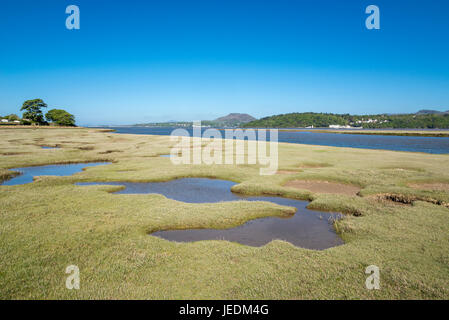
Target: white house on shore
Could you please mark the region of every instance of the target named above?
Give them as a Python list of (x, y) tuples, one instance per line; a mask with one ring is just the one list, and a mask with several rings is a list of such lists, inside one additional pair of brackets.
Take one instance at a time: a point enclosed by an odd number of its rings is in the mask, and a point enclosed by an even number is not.
[(9, 123), (7, 124), (12, 124), (17, 125), (21, 123), (22, 122), (18, 120), (10, 121), (7, 119), (2, 119), (1, 118), (0, 123), (4, 124)]
[(351, 128), (351, 126), (347, 125), (329, 125), (329, 128), (339, 129), (342, 128)]

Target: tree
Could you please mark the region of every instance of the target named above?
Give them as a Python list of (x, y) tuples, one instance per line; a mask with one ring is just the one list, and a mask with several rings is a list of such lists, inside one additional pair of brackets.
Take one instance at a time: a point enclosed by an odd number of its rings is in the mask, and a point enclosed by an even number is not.
[(20, 111), (25, 111), (23, 114), (23, 118), (25, 118), (39, 124), (44, 124), (46, 123), (41, 109), (43, 108), (47, 108), (47, 104), (45, 104), (43, 100), (39, 99), (35, 99), (31, 100), (28, 100), (24, 102), (22, 107), (21, 107)]
[(20, 118), (15, 114), (11, 114), (6, 117), (6, 119), (7, 117), (10, 122), (17, 120), (20, 120)]
[(71, 114), (64, 110), (60, 109), (52, 109), (47, 112), (45, 116), (47, 120), (47, 121), (58, 124), (58, 125), (63, 126), (75, 126), (75, 119), (74, 115)]

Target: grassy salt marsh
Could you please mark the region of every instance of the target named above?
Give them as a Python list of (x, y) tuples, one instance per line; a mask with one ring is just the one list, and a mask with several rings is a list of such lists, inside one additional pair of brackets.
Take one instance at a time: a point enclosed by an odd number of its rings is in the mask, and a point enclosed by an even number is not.
[[(261, 176), (257, 165), (173, 165), (170, 159), (158, 156), (170, 153), (169, 136), (121, 135), (94, 129), (0, 129), (0, 180), (13, 175), (10, 168), (52, 164), (107, 161), (113, 164), (87, 168), (83, 172), (67, 177), (39, 177), (31, 184), (12, 186), (0, 186), (0, 299), (7, 299), (136, 299), (185, 299), (190, 298), (257, 299), (449, 299), (449, 190), (449, 155), (439, 155), (290, 144), (279, 144), (279, 175)], [(191, 243), (174, 243), (147, 234), (156, 230), (200, 228), (226, 228), (238, 226), (251, 219), (269, 216), (289, 216), (294, 209), (265, 202), (231, 202), (194, 204), (178, 202), (156, 194), (110, 194), (119, 186), (75, 186), (74, 182), (113, 181), (143, 182), (168, 180), (183, 177), (203, 177), (223, 179), (240, 183), (232, 188), (234, 192), (255, 195), (278, 195), (310, 201), (309, 208), (344, 213), (345, 217), (334, 226), (346, 244), (320, 251), (301, 249), (279, 239), (259, 248), (223, 241), (203, 241)], [(283, 186), (288, 182), (297, 180), (334, 182), (360, 187), (359, 195), (320, 193)], [(69, 265), (78, 265), (81, 277), (81, 290), (68, 290), (65, 286), (65, 268)], [(365, 286), (365, 267), (376, 264), (380, 269), (380, 290), (367, 290)], [(44, 149), (40, 146), (54, 146), (58, 149)], [(444, 187), (432, 189), (433, 184)]]

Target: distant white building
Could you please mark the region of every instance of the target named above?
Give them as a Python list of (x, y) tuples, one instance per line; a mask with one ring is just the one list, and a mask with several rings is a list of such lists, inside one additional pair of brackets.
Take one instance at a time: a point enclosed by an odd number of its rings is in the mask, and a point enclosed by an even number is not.
[(356, 121), (356, 124), (371, 123), (386, 123), (389, 121), (385, 119), (385, 120), (378, 121), (377, 119), (371, 119), (365, 120), (364, 119)]
[(352, 127), (348, 125), (342, 126), (344, 125), (329, 125), (329, 128), (339, 129), (342, 128), (350, 128)]
[(1, 120), (2, 123), (6, 123), (10, 121), (7, 119), (1, 119)]

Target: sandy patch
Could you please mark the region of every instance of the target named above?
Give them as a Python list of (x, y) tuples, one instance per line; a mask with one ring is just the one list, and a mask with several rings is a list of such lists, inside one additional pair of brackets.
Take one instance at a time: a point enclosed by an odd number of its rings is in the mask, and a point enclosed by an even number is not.
[(447, 183), (417, 183), (415, 184), (409, 184), (410, 187), (417, 189), (429, 190), (448, 191), (449, 193), (449, 184)]
[(344, 194), (345, 195), (356, 195), (360, 191), (359, 187), (343, 184), (325, 181), (318, 181), (296, 180), (286, 182), (285, 186), (299, 189), (303, 189), (318, 193)]

